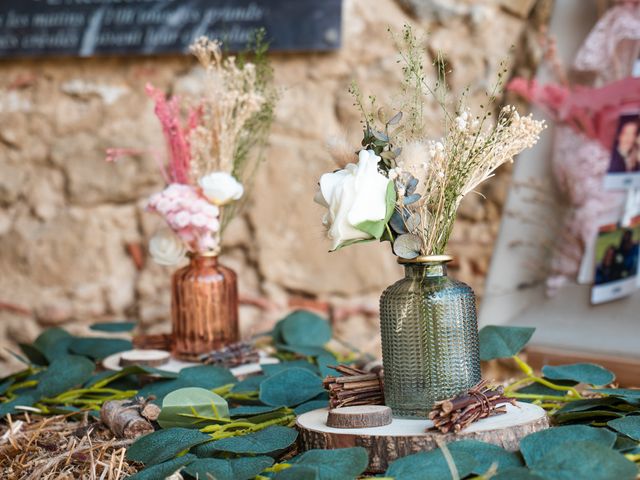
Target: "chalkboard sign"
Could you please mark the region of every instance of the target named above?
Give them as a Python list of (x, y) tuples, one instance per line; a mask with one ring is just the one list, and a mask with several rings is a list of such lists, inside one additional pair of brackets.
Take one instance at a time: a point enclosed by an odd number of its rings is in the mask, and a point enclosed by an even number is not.
[(244, 49), (258, 27), (265, 27), (272, 51), (321, 51), (339, 48), (341, 39), (341, 0), (0, 0), (0, 57), (49, 56), (54, 55), (79, 56), (83, 57), (108, 54), (140, 54), (147, 55), (185, 52), (192, 40), (202, 35), (222, 40), (229, 52)]

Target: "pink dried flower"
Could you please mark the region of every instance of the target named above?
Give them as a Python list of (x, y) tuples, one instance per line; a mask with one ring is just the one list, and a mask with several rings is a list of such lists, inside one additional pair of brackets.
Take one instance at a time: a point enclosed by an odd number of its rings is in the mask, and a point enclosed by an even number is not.
[(147, 208), (162, 215), (169, 226), (188, 245), (190, 249), (201, 253), (206, 251), (217, 250), (219, 243), (218, 237), (220, 228), (219, 215), (219, 210), (216, 206), (209, 203), (194, 187), (178, 183), (172, 183), (162, 191), (150, 196)]

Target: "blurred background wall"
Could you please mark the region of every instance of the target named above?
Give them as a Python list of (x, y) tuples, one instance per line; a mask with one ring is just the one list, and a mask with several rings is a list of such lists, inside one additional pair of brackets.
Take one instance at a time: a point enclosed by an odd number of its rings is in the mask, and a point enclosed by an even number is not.
[[(144, 211), (146, 197), (163, 186), (153, 158), (145, 154), (110, 165), (104, 161), (106, 147), (164, 148), (160, 128), (143, 88), (147, 81), (172, 93), (197, 92), (201, 73), (192, 57), (120, 57), (81, 59), (0, 60), (0, 347), (33, 340), (42, 328), (59, 325), (78, 333), (97, 320), (138, 319), (142, 331), (169, 331), (169, 288), (171, 269), (156, 265), (145, 256), (148, 239), (161, 225), (160, 219)], [(359, 116), (347, 91), (352, 78), (384, 104), (394, 105), (393, 93), (401, 86), (401, 72), (387, 26), (399, 32), (405, 22), (414, 25), (429, 55), (441, 50), (452, 70), (450, 85), (455, 94), (469, 87), (472, 105), (485, 102), (484, 92), (495, 83), (502, 59), (510, 72), (531, 76), (540, 59), (536, 31), (548, 21), (552, 0), (343, 0), (343, 47), (331, 54), (272, 54), (275, 79), (282, 93), (266, 161), (258, 176), (250, 208), (228, 229), (223, 262), (238, 271), (242, 298), (241, 319), (244, 336), (266, 330), (289, 308), (310, 307), (330, 315), (341, 337), (374, 354), (378, 347), (377, 301), (382, 289), (402, 275), (386, 244), (360, 245), (329, 254), (320, 219), (323, 212), (312, 200), (319, 174), (335, 168), (326, 150), (327, 139), (343, 132), (355, 148), (361, 139)], [(472, 285), (480, 297), (509, 183), (508, 167), (478, 195), (470, 195), (461, 208), (449, 250), (456, 258), (451, 274)], [(434, 138), (439, 132), (439, 117), (435, 103), (426, 114)], [(3, 347), (0, 351), (0, 371), (15, 361)]]

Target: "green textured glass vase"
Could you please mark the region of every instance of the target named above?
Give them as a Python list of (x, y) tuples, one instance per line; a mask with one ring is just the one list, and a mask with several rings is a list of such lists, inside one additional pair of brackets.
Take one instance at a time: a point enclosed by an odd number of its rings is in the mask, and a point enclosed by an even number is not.
[(391, 408), (395, 416), (425, 418), (435, 402), (456, 395), (478, 383), (481, 379), (475, 297), (472, 289), (464, 283), (449, 278), (446, 273), (446, 264), (452, 258), (445, 255), (420, 257), (409, 262), (403, 260), (405, 267), (405, 277), (386, 289), (380, 298), (380, 309), (384, 380), (385, 404)]

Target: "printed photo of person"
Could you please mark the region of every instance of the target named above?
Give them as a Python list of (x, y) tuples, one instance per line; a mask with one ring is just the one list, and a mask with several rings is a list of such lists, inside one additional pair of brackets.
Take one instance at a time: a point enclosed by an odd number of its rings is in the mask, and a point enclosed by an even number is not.
[(592, 290), (592, 303), (600, 303), (623, 297), (631, 294), (638, 289), (638, 282), (637, 277), (640, 246), (640, 218), (636, 217), (630, 227), (621, 228), (614, 224), (602, 226), (599, 230), (596, 246), (596, 265), (594, 279), (594, 286)]
[(605, 181), (605, 188), (613, 190), (617, 190), (629, 188), (636, 188), (640, 187), (640, 113), (620, 115), (613, 142), (610, 160)]

